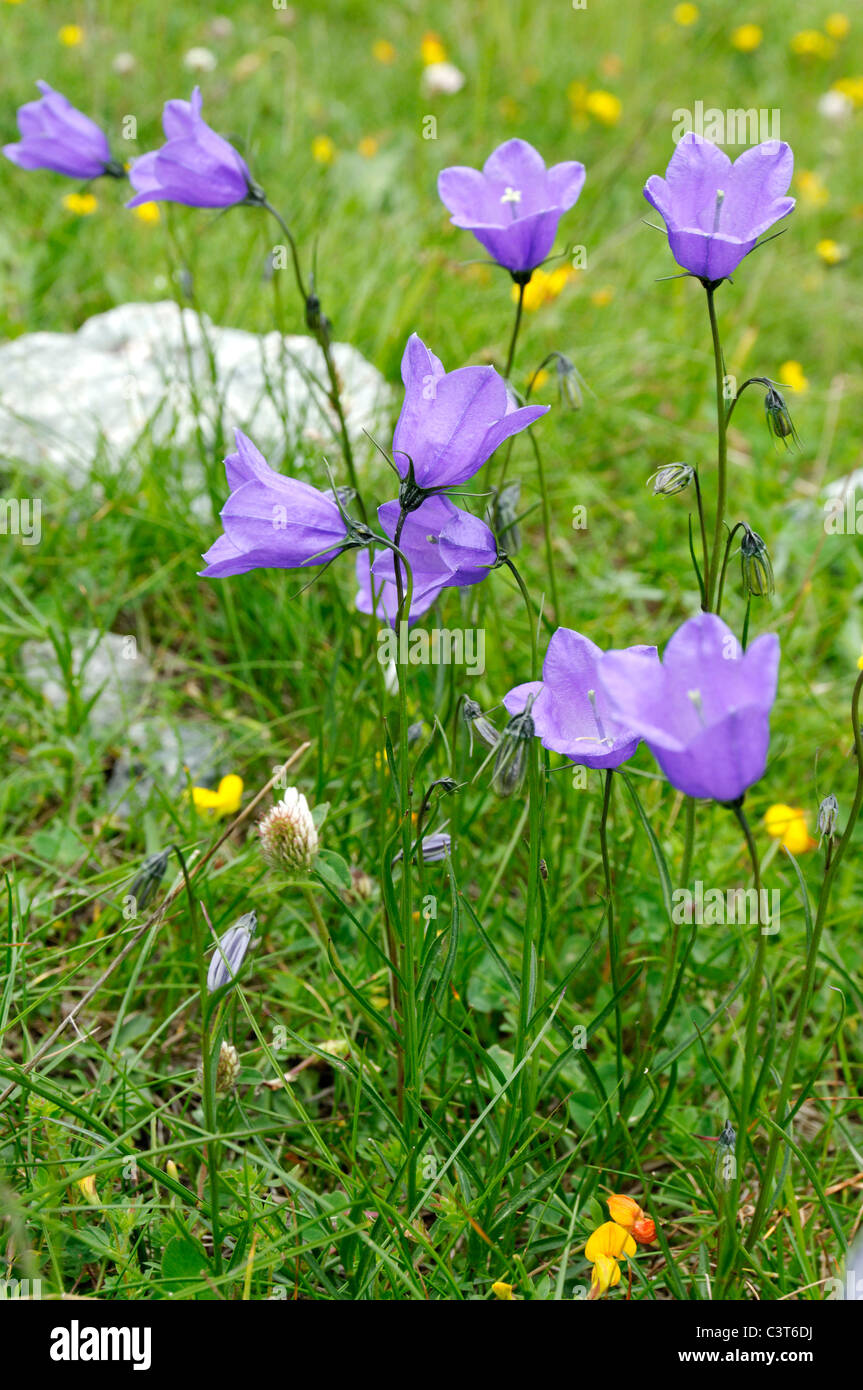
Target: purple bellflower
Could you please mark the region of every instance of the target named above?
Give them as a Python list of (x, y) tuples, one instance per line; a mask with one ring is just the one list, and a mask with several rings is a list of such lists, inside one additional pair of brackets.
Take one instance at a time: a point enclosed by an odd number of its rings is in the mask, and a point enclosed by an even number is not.
[[(399, 540), (399, 548), (410, 567), (413, 586), (409, 621), (423, 616), (446, 587), (466, 587), (481, 581), (497, 563), (497, 549), (494, 536), (484, 522), (458, 507), (445, 496), (432, 495), (406, 516)], [(398, 608), (398, 592), (395, 574), (395, 557), (390, 550), (378, 550), (371, 561), (367, 550), (358, 554), (356, 565), (359, 588), (356, 601), (358, 609), (394, 623)], [(378, 516), (383, 530), (390, 538), (394, 538), (400, 512), (399, 501), (391, 501), (378, 508)], [(373, 609), (372, 585), (378, 604)]]
[(517, 407), (508, 393), (505, 381), (492, 366), (467, 366), (448, 373), (416, 334), (410, 335), (401, 364), (405, 398), (394, 433), (393, 451), (396, 468), (403, 479), (411, 478), (419, 492), (439, 490), (464, 483), (472, 477), (504, 440), (519, 432), (549, 410), (548, 406)]
[(135, 159), (130, 171), (130, 180), (137, 193), (126, 205), (133, 208), (148, 201), (167, 201), (204, 208), (224, 208), (247, 201), (262, 201), (262, 195), (253, 182), (245, 160), (231, 144), (212, 130), (201, 117), (202, 96), (199, 87), (195, 87), (190, 101), (172, 100), (164, 104), (163, 127), (167, 142), (158, 150)]
[(274, 472), (252, 442), (239, 430), (235, 431), (237, 452), (224, 459), (230, 495), (221, 512), (224, 533), (205, 554), (206, 568), (199, 572), (203, 577), (220, 578), (259, 568), (300, 568), (322, 564), (336, 555), (350, 543), (349, 527), (332, 493), (324, 493), (305, 482)]
[(498, 264), (509, 270), (516, 280), (525, 283), (551, 251), (561, 215), (576, 203), (586, 178), (583, 164), (571, 161), (547, 168), (542, 157), (534, 147), (522, 139), (511, 139), (497, 148), (486, 161), (482, 171), (459, 165), (442, 170), (438, 179), (438, 194), (450, 212), (453, 225), (470, 231)]
[[(576, 764), (599, 769), (615, 768), (630, 758), (640, 742), (640, 735), (630, 717), (618, 715), (599, 682), (598, 669), (604, 655), (601, 649), (586, 637), (568, 628), (558, 628), (550, 640), (543, 665), (543, 681), (527, 682), (509, 691), (502, 702), (511, 716), (523, 712), (534, 696), (530, 711), (536, 734), (547, 749), (563, 754)], [(626, 656), (634, 654), (647, 665), (658, 664), (656, 647), (637, 646), (616, 654)]]
[(665, 220), (672, 254), (681, 267), (704, 282), (714, 284), (731, 275), (743, 258), (753, 250), (760, 235), (795, 208), (795, 199), (786, 195), (793, 171), (793, 154), (787, 143), (771, 140), (743, 152), (734, 163), (716, 145), (691, 131), (679, 141), (664, 176), (652, 175), (645, 185), (644, 196)]
[(744, 652), (728, 626), (716, 614), (702, 613), (683, 624), (669, 641), (661, 662), (633, 651), (608, 652), (597, 669), (599, 680), (615, 712), (644, 739), (672, 786), (692, 797), (711, 798), (724, 803), (735, 803), (764, 773), (769, 743), (769, 715), (776, 695), (780, 642), (775, 634), (761, 635)]
[(9, 160), (25, 170), (47, 169), (72, 178), (91, 179), (107, 174), (118, 177), (123, 175), (123, 167), (112, 159), (107, 137), (95, 122), (71, 105), (65, 96), (55, 91), (43, 80), (36, 83), (42, 94), (41, 98), (20, 106), (17, 116), (21, 141), (3, 146), (3, 152)]

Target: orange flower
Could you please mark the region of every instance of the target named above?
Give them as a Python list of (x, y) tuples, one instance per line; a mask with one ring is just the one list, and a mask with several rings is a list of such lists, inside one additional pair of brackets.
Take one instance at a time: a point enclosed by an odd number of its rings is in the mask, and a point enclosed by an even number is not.
[(628, 1196), (613, 1193), (607, 1200), (607, 1204), (612, 1221), (623, 1227), (630, 1229), (635, 1221), (643, 1215), (642, 1209), (634, 1199)]
[(648, 1245), (655, 1241), (656, 1237), (656, 1229), (654, 1221), (643, 1214), (635, 1220), (630, 1228), (631, 1233), (638, 1244)]
[(626, 1229), (639, 1244), (651, 1244), (655, 1239), (656, 1230), (655, 1224), (632, 1197), (619, 1194), (611, 1194), (607, 1199), (607, 1205), (613, 1222)]

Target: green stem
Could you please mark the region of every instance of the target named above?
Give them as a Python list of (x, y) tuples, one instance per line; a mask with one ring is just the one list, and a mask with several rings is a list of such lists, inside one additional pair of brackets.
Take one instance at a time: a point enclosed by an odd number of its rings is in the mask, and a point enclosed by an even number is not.
[(560, 612), (552, 544), (552, 524), (550, 502), (545, 472), (540, 448), (532, 430), (528, 429), (528, 433), (534, 452), (541, 498), (541, 506), (543, 521), (546, 562), (548, 571), (551, 599), (555, 619)]
[(724, 365), (715, 306), (715, 288), (710, 284), (706, 290), (713, 345), (715, 370), (718, 444), (717, 457), (717, 475), (716, 516), (709, 579), (705, 575), (705, 587), (707, 595), (707, 611), (713, 611), (713, 592), (719, 568), (726, 500), (727, 436), (727, 420), (724, 393)]
[(863, 677), (862, 671), (856, 681), (852, 697), (852, 726), (857, 764), (857, 781), (854, 800), (845, 830), (825, 871), (809, 945), (791, 1041), (789, 1045), (775, 1110), (778, 1126), (772, 1133), (762, 1177), (761, 1189), (748, 1233), (748, 1245), (753, 1246), (759, 1235), (767, 1214), (780, 1145), (783, 1141), (786, 1116), (802, 1034), (808, 1018), (819, 949), (836, 874), (849, 844), (863, 803), (863, 739), (860, 726), (860, 702)]
[(709, 578), (711, 571), (709, 559), (705, 514), (698, 470), (694, 471), (694, 479), (702, 545), (703, 567), (703, 580), (705, 599), (707, 603), (707, 595), (710, 591)]
[(747, 817), (741, 804), (732, 808), (745, 839), (751, 863), (758, 907), (756, 918), (758, 926), (758, 938), (754, 962), (751, 972), (747, 1010), (737, 1138), (738, 1159), (728, 1204), (729, 1220), (727, 1227), (727, 1241), (720, 1255), (720, 1262), (717, 1272), (717, 1297), (724, 1298), (726, 1285), (734, 1276), (738, 1246), (736, 1219), (741, 1181), (746, 1162), (747, 1147), (749, 1143), (748, 1129), (752, 1104), (761, 989), (766, 953), (766, 923), (761, 921), (761, 879), (759, 855)]
[(614, 995), (616, 1057), (618, 1088), (623, 1085), (622, 1007), (618, 993), (620, 986), (618, 954), (618, 944), (616, 936), (614, 906), (614, 896), (608, 838), (608, 821), (612, 795), (613, 779), (613, 769), (607, 769), (605, 773), (603, 801), (599, 832), (603, 868), (612, 990)]
[[(413, 1210), (416, 1197), (416, 1131), (420, 1110), (420, 1086), (417, 1035), (416, 956), (413, 925), (411, 861), (413, 844), (411, 808), (411, 783), (409, 762), (407, 686), (405, 668), (397, 661), (399, 711), (399, 777), (402, 851), (401, 906), (402, 930), (400, 936), (404, 951), (403, 974), (405, 981), (403, 1020), (406, 1101), (404, 1111), (407, 1170), (407, 1191), (408, 1209)], [(408, 620), (411, 591), (411, 574), (399, 547), (407, 512), (401, 508), (393, 539), (393, 554), (398, 600), (396, 631), (401, 651), (401, 623)], [(406, 568), (407, 592), (402, 574), (402, 562)], [(421, 857), (422, 845), (417, 843), (417, 854)]]
[(526, 285), (522, 283), (518, 283), (518, 295), (515, 316), (504, 374), (505, 378), (510, 379), (523, 312), (524, 296)]
[(341, 447), (351, 486), (355, 494), (362, 521), (367, 524), (367, 515), (358, 480), (352, 448), (341, 396), (341, 388), (332, 353), (329, 325), (316, 299), (317, 309), (313, 322), (309, 317), (309, 306), (314, 297), (310, 287), (306, 285), (301, 269), (296, 241), (287, 223), (275, 207), (266, 200), (260, 205), (273, 216), (286, 238), (290, 252), (297, 288), (302, 301), (307, 324), (314, 334), (323, 354), (329, 382), (327, 397), (337, 417)]

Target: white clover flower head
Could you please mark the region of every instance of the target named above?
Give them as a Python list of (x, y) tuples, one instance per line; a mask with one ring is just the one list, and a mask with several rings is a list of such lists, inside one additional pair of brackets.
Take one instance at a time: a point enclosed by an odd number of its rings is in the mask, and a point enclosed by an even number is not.
[(235, 1088), (239, 1075), (241, 1067), (239, 1055), (237, 1049), (226, 1041), (222, 1041), (216, 1070), (215, 1085), (215, 1092), (217, 1096), (224, 1096), (228, 1094)]
[(422, 76), (421, 82), (423, 94), (428, 96), (441, 95), (453, 95), (460, 91), (465, 84), (466, 76), (454, 65), (449, 60), (430, 64), (425, 67)]
[(826, 119), (838, 122), (842, 122), (848, 119), (853, 112), (853, 101), (841, 91), (829, 90), (820, 97), (817, 104), (818, 113)]
[(295, 787), (290, 787), (285, 792), (282, 800), (273, 807), (259, 823), (258, 828), (264, 856), (271, 865), (292, 870), (310, 870), (318, 850), (318, 835), (314, 820), (305, 796)]
[(189, 71), (201, 73), (212, 72), (216, 67), (218, 61), (216, 55), (210, 50), (202, 46), (197, 46), (189, 49), (183, 57), (183, 64)]
[(132, 73), (137, 68), (137, 60), (133, 53), (126, 51), (120, 51), (114, 57), (111, 65), (113, 70), (117, 75), (126, 76)]

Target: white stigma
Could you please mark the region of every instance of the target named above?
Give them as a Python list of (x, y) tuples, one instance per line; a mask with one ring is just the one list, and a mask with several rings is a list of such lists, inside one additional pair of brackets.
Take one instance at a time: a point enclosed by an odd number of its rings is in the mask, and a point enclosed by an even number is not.
[(721, 209), (725, 196), (724, 190), (718, 189), (716, 193), (716, 199), (714, 220), (713, 233), (716, 234), (719, 228)]
[(521, 202), (522, 194), (520, 190), (507, 186), (500, 200), (503, 203), (508, 203), (517, 204)]

